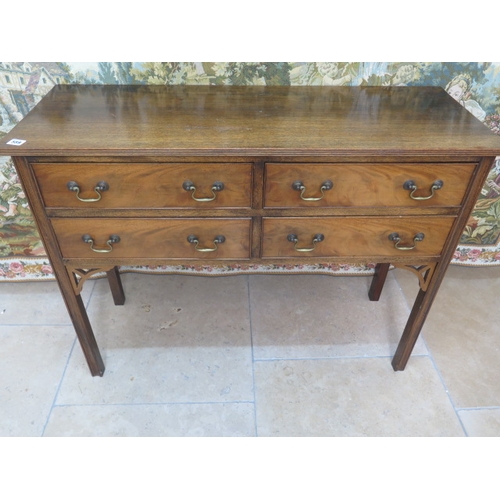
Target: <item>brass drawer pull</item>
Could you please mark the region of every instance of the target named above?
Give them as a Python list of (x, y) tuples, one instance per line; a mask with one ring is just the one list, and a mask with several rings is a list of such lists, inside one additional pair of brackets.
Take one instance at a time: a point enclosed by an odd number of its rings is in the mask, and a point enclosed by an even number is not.
[(214, 240), (213, 239), (214, 247), (212, 248), (200, 248), (199, 245), (199, 241), (196, 235), (189, 235), (187, 238), (188, 242), (195, 245), (195, 250), (201, 252), (213, 252), (217, 250), (218, 248), (218, 244), (221, 244), (225, 242), (225, 236), (221, 235), (216, 236)]
[(299, 242), (297, 235), (293, 234), (288, 234), (286, 239), (290, 242), (294, 243), (294, 250), (298, 251), (299, 252), (309, 252), (313, 251), (316, 247), (317, 243), (322, 242), (324, 239), (324, 235), (320, 233), (319, 233), (315, 235), (312, 241), (312, 247), (308, 248), (298, 248), (298, 246), (297, 246)]
[(408, 180), (403, 184), (403, 188), (410, 191), (410, 198), (416, 200), (427, 200), (432, 198), (437, 190), (439, 190), (443, 187), (444, 183), (442, 180), (435, 180), (431, 186), (431, 194), (428, 196), (414, 196), (414, 194), (418, 188), (413, 180)]
[(394, 246), (396, 249), (405, 251), (406, 250), (412, 250), (416, 248), (416, 244), (424, 239), (425, 236), (424, 233), (419, 233), (415, 235), (413, 239), (414, 245), (412, 246), (400, 246), (399, 244), (401, 240), (401, 239), (398, 233), (394, 232), (389, 235), (389, 240), (390, 240), (394, 242)]
[(108, 253), (112, 251), (113, 247), (112, 245), (120, 242), (120, 237), (117, 235), (111, 235), (107, 241), (106, 244), (108, 248), (94, 248), (94, 241), (92, 237), (88, 234), (84, 234), (81, 239), (86, 243), (90, 245), (91, 250), (97, 253)]
[(82, 202), (96, 202), (100, 201), (102, 197), (101, 193), (109, 190), (109, 186), (107, 182), (103, 181), (99, 181), (93, 190), (97, 193), (97, 198), (81, 198), (79, 195), (80, 191), (80, 187), (76, 181), (69, 181), (67, 184), (67, 188), (71, 191), (75, 192), (78, 200)]
[(195, 197), (196, 187), (193, 182), (188, 180), (184, 182), (182, 186), (185, 191), (191, 192), (192, 199), (198, 202), (208, 202), (216, 200), (217, 192), (224, 190), (224, 186), (223, 182), (217, 181), (214, 182), (211, 189), (213, 196), (208, 198), (208, 197), (199, 198)]
[(325, 191), (333, 189), (333, 182), (329, 180), (324, 181), (321, 185), (320, 189), (321, 195), (320, 197), (304, 197), (304, 193), (306, 189), (302, 181), (298, 180), (292, 184), (292, 189), (297, 190), (295, 191), (300, 191), (300, 198), (305, 201), (319, 201), (323, 199), (325, 195)]

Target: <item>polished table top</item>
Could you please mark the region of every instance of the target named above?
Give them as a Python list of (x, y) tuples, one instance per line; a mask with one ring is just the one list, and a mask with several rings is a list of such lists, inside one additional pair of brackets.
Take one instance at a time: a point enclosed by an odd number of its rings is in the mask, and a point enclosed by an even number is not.
[[(190, 86), (60, 85), (53, 88), (49, 93), (15, 129), (0, 141), (0, 155), (18, 156), (29, 155), (74, 155), (190, 155), (304, 155), (308, 154), (363, 155), (447, 155), (495, 155), (499, 152), (498, 138), (443, 90), (436, 87), (342, 87)], [(27, 141), (19, 146), (5, 144), (13, 138)]]

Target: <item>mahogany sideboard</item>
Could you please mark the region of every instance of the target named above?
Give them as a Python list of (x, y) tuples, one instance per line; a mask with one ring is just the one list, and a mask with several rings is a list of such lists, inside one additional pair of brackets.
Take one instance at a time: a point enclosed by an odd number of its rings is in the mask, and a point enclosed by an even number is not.
[(500, 139), (438, 87), (294, 87), (61, 85), (54, 87), (0, 143), (0, 155), (12, 157), (92, 375), (104, 375), (104, 365), (80, 293), (86, 279), (98, 271), (107, 273), (115, 304), (123, 304), (125, 299), (119, 273), (119, 266), (204, 263), (219, 264), (376, 262), (369, 298), (378, 301), (390, 264), (410, 270), (418, 277), (420, 289), (392, 362), (394, 370), (404, 369), (464, 228), (496, 155), (500, 155)]

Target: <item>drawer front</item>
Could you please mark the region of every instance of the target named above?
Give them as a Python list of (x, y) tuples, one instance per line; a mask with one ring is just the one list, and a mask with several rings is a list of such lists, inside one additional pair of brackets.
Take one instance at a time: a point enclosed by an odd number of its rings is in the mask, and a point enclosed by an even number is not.
[[(457, 206), (461, 204), (468, 184), (476, 165), (471, 163), (465, 164), (395, 164), (391, 163), (369, 164), (298, 164), (268, 163), (266, 167), (265, 186), (265, 207), (347, 207), (351, 206), (362, 207), (402, 207)], [(433, 185), (443, 185), (437, 189), (432, 189)], [(429, 199), (412, 199), (410, 195), (417, 197)], [(306, 202), (300, 197), (307, 198), (314, 198)], [(408, 189), (410, 181), (415, 188)]]
[(182, 259), (248, 259), (250, 255), (250, 235), (251, 219), (167, 219), (84, 218), (80, 219), (52, 219), (51, 222), (56, 234), (63, 258), (149, 258)]
[[(204, 209), (209, 208), (251, 207), (252, 173), (252, 164), (248, 163), (81, 163), (32, 164), (46, 206), (54, 208), (58, 207), (81, 208), (186, 208)], [(72, 190), (68, 189), (68, 182), (76, 183), (80, 191)], [(100, 189), (104, 181), (108, 188)], [(78, 198), (95, 201), (80, 201)]]
[[(436, 257), (440, 255), (455, 218), (451, 217), (401, 217), (373, 218), (369, 217), (327, 218), (263, 218), (262, 254), (264, 258), (295, 257), (367, 257), (372, 259), (378, 256), (389, 257), (393, 256), (404, 257)], [(419, 240), (419, 234), (423, 234), (423, 239)], [(395, 235), (399, 235), (399, 241)]]

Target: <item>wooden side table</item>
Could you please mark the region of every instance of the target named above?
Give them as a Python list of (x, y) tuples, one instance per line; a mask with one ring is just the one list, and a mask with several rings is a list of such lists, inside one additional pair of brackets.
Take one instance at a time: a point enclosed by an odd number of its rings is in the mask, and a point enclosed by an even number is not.
[(106, 271), (116, 305), (125, 301), (118, 270), (123, 265), (192, 264), (283, 264), (357, 262), (377, 262), (369, 298), (378, 301), (390, 264), (410, 270), (417, 276), (421, 287), (392, 363), (395, 370), (404, 369), (460, 237), (496, 155), (500, 155), (500, 139), (438, 87), (300, 87), (132, 86), (69, 85), (56, 87), (0, 142), (0, 154), (12, 156), (92, 375), (103, 375), (104, 365), (80, 295), (86, 279), (97, 272)]

